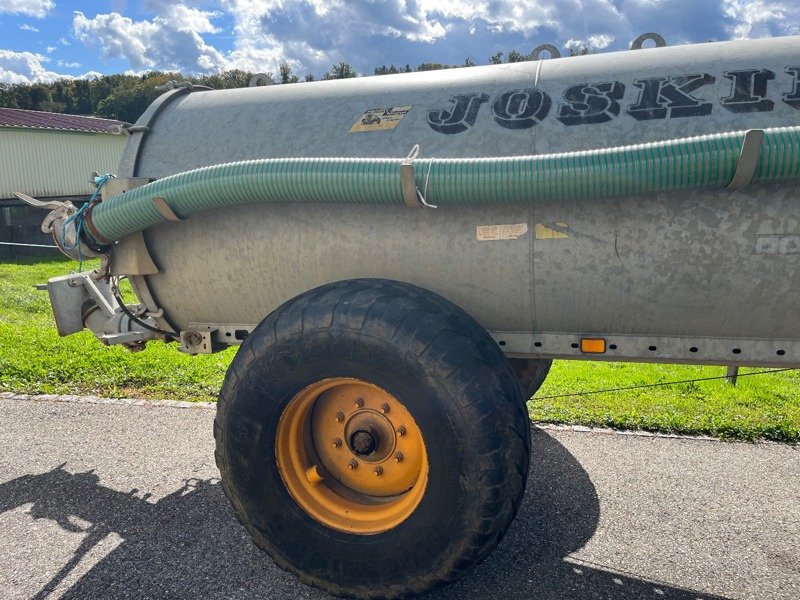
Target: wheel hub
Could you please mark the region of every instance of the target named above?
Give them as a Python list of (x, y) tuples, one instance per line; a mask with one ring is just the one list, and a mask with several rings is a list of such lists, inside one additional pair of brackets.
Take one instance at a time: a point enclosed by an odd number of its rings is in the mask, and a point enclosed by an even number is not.
[(363, 456), (367, 456), (373, 453), (378, 448), (378, 442), (375, 437), (371, 432), (363, 430), (357, 430), (352, 436), (350, 446), (356, 454)]
[(385, 391), (371, 384), (358, 380), (341, 378), (325, 380), (306, 388), (291, 401), (281, 417), (276, 438), (276, 458), (281, 475), (290, 494), (308, 514), (334, 528), (357, 533), (379, 533), (398, 524), (410, 516), (422, 497), (427, 480), (428, 466), (425, 446), (418, 426), (405, 406)]

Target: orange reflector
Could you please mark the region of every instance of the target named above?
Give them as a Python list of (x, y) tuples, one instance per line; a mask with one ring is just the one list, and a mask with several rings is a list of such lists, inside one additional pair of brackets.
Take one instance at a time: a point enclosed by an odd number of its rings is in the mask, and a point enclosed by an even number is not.
[(580, 344), (581, 351), (584, 353), (605, 353), (606, 349), (606, 339), (588, 338), (582, 338)]

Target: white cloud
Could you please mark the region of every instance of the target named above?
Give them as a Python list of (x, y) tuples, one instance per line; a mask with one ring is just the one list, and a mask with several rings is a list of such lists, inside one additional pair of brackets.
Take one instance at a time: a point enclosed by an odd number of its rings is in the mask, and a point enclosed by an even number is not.
[[(585, 46), (593, 50), (627, 46), (638, 34), (654, 30), (664, 36), (670, 45), (710, 40), (800, 33), (800, 18), (792, 8), (796, 0), (479, 0), (468, 4), (462, 0), (201, 0), (147, 0), (142, 4), (152, 17), (133, 19), (124, 14), (125, 1), (110, 4), (117, 10), (92, 16), (76, 11), (73, 16), (72, 35), (103, 58), (123, 59), (132, 73), (153, 70), (179, 70), (188, 74), (211, 73), (235, 68), (256, 72), (277, 72), (280, 63), (288, 63), (299, 75), (311, 71), (318, 75), (342, 60), (365, 73), (381, 63), (460, 62), (465, 54), (482, 64), (493, 52), (515, 48), (527, 53), (540, 43), (552, 43), (560, 47)], [(21, 14), (44, 14), (53, 8), (53, 0), (0, 0), (0, 12), (16, 11)], [(218, 47), (220, 34), (233, 34), (233, 46)], [(62, 38), (53, 46), (70, 45), (68, 39)], [(43, 65), (40, 72), (53, 75)]]
[[(167, 10), (168, 16), (158, 16), (151, 20), (135, 21), (118, 13), (100, 14), (90, 19), (80, 12), (75, 12), (73, 18), (73, 35), (88, 46), (99, 43), (103, 58), (117, 58), (127, 60), (134, 69), (147, 69), (154, 68), (183, 71), (189, 73), (200, 73), (217, 72), (224, 69), (226, 64), (223, 54), (205, 42), (198, 31), (193, 30), (191, 26), (199, 26), (203, 32), (216, 31), (208, 19), (210, 13), (182, 7), (185, 11)], [(180, 19), (188, 15), (191, 19), (187, 22)]]
[(564, 43), (564, 47), (568, 50), (575, 51), (585, 48), (591, 51), (601, 50), (611, 45), (615, 39), (614, 36), (606, 34), (590, 35), (586, 40), (578, 39), (570, 39)]
[(48, 46), (46, 47), (46, 51), (48, 54), (52, 54), (56, 49), (56, 47), (54, 46)]
[(800, 30), (800, 26), (796, 17), (797, 6), (792, 6), (786, 2), (781, 2), (758, 0), (723, 0), (725, 13), (735, 21), (735, 25), (730, 28), (734, 39), (797, 34)]
[(588, 40), (587, 40), (589, 47), (594, 48), (599, 50), (604, 49), (610, 46), (615, 40), (614, 36), (606, 34), (595, 35), (589, 36)]
[[(507, 49), (528, 46), (529, 50), (542, 41), (560, 44), (577, 36), (592, 48), (601, 49), (610, 46), (615, 39), (634, 37), (639, 34), (617, 6), (627, 2), (640, 2), (648, 0), (500, 0), (466, 3), (461, 0), (419, 0), (379, 2), (364, 0), (220, 0), (220, 6), (235, 19), (235, 49), (230, 57), (241, 68), (255, 68), (245, 57), (255, 56), (273, 63), (266, 66), (274, 70), (281, 56), (307, 69), (326, 70), (334, 63), (344, 60), (365, 71), (383, 62), (447, 61), (443, 54), (463, 53), (474, 56), (482, 50), (469, 46), (471, 37), (479, 37), (485, 45), (486, 36), (507, 40)], [(484, 60), (493, 53), (487, 46)], [(454, 50), (456, 43), (464, 50)]]
[(419, 1), (398, 1), (376, 2), (368, 0), (237, 0), (220, 0), (220, 6), (234, 18), (235, 41), (233, 50), (228, 57), (231, 66), (247, 70), (276, 71), (280, 63), (285, 62), (297, 69), (328, 69), (332, 64), (343, 60), (353, 62), (366, 52), (374, 39), (376, 45), (382, 40), (428, 44), (444, 38), (447, 32), (442, 23), (430, 16)]
[(565, 34), (583, 33), (588, 25), (595, 29), (606, 30), (625, 22), (625, 18), (615, 4), (609, 0), (537, 0), (526, 2), (521, 2), (514, 0), (498, 0), (490, 2), (465, 3), (458, 0), (421, 0), (420, 4), (427, 13), (465, 22), (482, 21), (494, 32), (515, 32), (529, 38), (544, 28)]
[(40, 82), (50, 83), (65, 76), (47, 70), (43, 63), (49, 62), (49, 58), (41, 54), (28, 52), (18, 52), (0, 49), (0, 82), (14, 84)]
[(39, 29), (31, 25), (27, 24), (23, 24), (19, 25), (19, 30), (37, 33), (39, 33)]
[(5, 13), (18, 14), (30, 16), (38, 18), (43, 18), (54, 8), (55, 4), (53, 0), (0, 0), (0, 14)]
[(212, 24), (211, 19), (220, 17), (222, 13), (218, 11), (206, 11), (189, 7), (181, 3), (175, 3), (170, 0), (150, 0), (146, 5), (163, 21), (176, 29), (190, 31), (200, 34), (205, 33), (219, 33), (219, 28)]
[(78, 62), (67, 62), (62, 60), (58, 60), (56, 64), (60, 67), (63, 68), (67, 68), (72, 69), (79, 68), (82, 64)]

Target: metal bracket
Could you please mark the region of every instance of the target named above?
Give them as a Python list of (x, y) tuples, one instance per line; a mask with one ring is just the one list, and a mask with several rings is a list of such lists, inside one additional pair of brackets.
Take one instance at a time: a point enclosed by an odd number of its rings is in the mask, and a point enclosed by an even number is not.
[(638, 50), (643, 48), (643, 43), (648, 40), (652, 40), (655, 44), (656, 47), (665, 47), (667, 44), (663, 36), (654, 32), (647, 32), (637, 37), (631, 44), (630, 49), (633, 50)]
[(212, 339), (212, 335), (217, 329), (209, 329), (203, 330), (191, 329), (180, 332), (181, 351), (187, 354), (193, 355), (200, 354), (211, 354), (217, 349)]
[(537, 61), (541, 60), (542, 52), (547, 52), (550, 54), (550, 58), (553, 59), (561, 58), (561, 54), (557, 47), (553, 46), (555, 45), (545, 43), (538, 46), (532, 51), (530, 60)]
[(734, 176), (731, 181), (726, 187), (733, 190), (740, 189), (748, 185), (751, 181), (755, 173), (760, 155), (760, 151), (764, 138), (764, 131), (759, 129), (753, 129), (745, 132), (739, 158), (736, 165)]
[(422, 206), (429, 208), (439, 208), (435, 205), (429, 204), (425, 198), (432, 162), (429, 162), (428, 169), (425, 180), (425, 187), (424, 191), (420, 191), (416, 184), (415, 172), (413, 164), (418, 157), (420, 150), (420, 145), (415, 145), (409, 154), (403, 161), (400, 166), (402, 191), (404, 202), (407, 207), (414, 208)]
[(101, 199), (104, 201), (151, 182), (155, 180), (150, 178), (138, 177), (128, 178), (121, 177), (109, 179), (101, 189)]
[(126, 275), (130, 276), (143, 275), (152, 275), (160, 272), (152, 259), (147, 249), (142, 232), (137, 232), (128, 236), (112, 246), (110, 271), (111, 275)]
[(405, 205), (410, 208), (415, 208), (420, 206), (418, 198), (418, 191), (416, 185), (413, 161), (418, 157), (420, 149), (420, 145), (415, 145), (407, 157), (403, 161), (400, 167), (402, 191)]
[(152, 203), (159, 214), (168, 221), (177, 222), (184, 220), (177, 216), (163, 197), (152, 197)]

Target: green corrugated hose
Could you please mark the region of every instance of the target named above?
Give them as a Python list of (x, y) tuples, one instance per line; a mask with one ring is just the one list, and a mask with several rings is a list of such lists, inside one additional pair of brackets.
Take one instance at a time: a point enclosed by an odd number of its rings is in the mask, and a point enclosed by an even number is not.
[[(429, 204), (437, 206), (593, 199), (704, 187), (726, 186), (733, 178), (746, 132), (734, 132), (581, 152), (513, 157), (455, 159), (417, 159), (413, 162), (416, 185)], [(107, 241), (116, 240), (166, 221), (153, 202), (153, 197), (162, 197), (177, 216), (183, 218), (205, 210), (249, 203), (304, 202), (404, 204), (400, 171), (401, 159), (292, 158), (244, 161), (201, 168), (164, 178), (107, 200), (94, 207), (91, 217), (94, 228)], [(753, 183), (800, 178), (800, 127), (766, 129)]]

